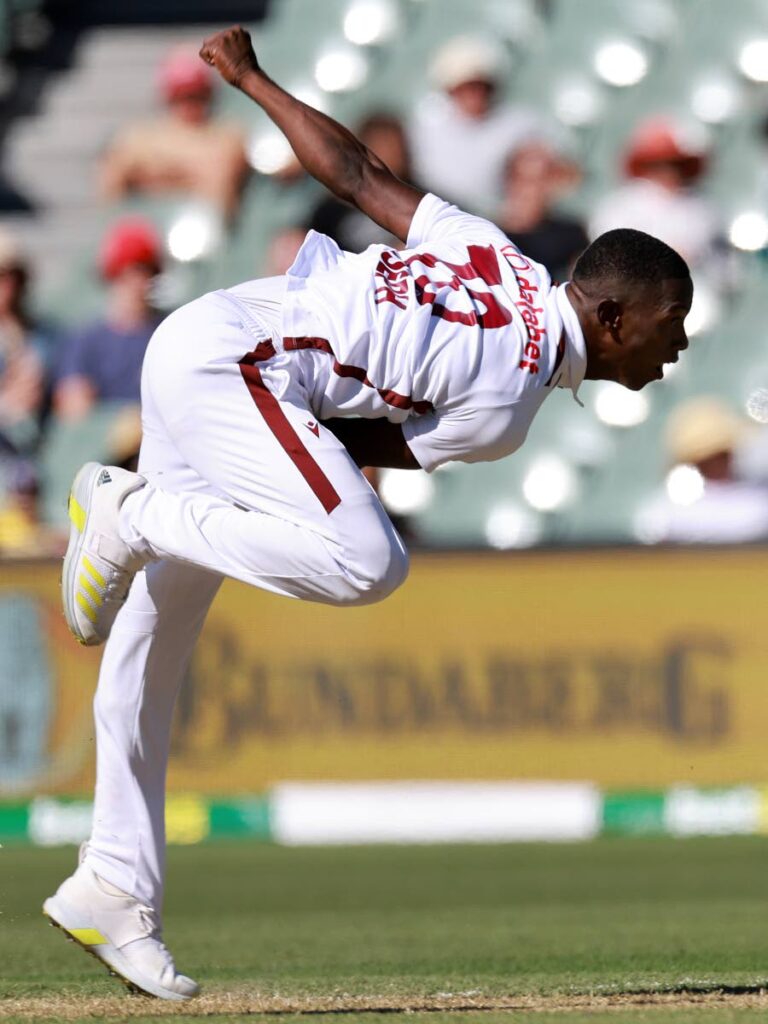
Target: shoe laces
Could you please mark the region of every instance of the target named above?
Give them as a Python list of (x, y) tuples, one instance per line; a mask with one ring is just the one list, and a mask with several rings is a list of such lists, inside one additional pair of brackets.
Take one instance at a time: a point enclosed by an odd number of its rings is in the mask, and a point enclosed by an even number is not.
[(159, 917), (156, 911), (144, 904), (138, 904), (137, 909), (139, 918), (143, 926), (147, 929), (147, 933), (146, 937), (154, 939), (165, 949), (161, 936), (161, 929)]
[(136, 909), (140, 921), (147, 930), (147, 934), (130, 942), (124, 947), (124, 951), (130, 958), (132, 949), (135, 955), (149, 954), (152, 958), (159, 957), (163, 963), (162, 972), (169, 971), (175, 978), (176, 972), (175, 963), (171, 954), (162, 939), (161, 929), (159, 917), (156, 911), (145, 905), (139, 904)]
[(121, 568), (115, 567), (107, 580), (104, 590), (104, 599), (105, 603), (115, 603), (122, 604), (126, 599), (132, 580), (132, 574)]

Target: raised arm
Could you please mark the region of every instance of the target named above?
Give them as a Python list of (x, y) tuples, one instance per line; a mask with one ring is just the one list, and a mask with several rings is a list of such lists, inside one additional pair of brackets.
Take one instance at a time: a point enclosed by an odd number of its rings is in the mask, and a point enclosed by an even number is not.
[(412, 218), (423, 195), (421, 191), (401, 181), (365, 146), (350, 132), (337, 122), (293, 97), (267, 76), (258, 64), (248, 32), (239, 26), (214, 34), (203, 43), (199, 56), (217, 69), (223, 78), (258, 104), (285, 135), (305, 170), (340, 198), (356, 206), (384, 229), (402, 240), (406, 239)]

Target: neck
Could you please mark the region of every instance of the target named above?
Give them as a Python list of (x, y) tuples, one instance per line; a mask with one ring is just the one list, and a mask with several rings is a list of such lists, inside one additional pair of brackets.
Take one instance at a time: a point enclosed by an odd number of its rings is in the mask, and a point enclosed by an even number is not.
[(115, 327), (127, 331), (137, 328), (145, 323), (151, 312), (150, 308), (143, 294), (139, 296), (133, 289), (122, 289), (117, 286), (111, 296), (108, 308), (108, 318)]
[(585, 379), (592, 380), (616, 380), (615, 371), (606, 358), (605, 350), (598, 342), (598, 338), (602, 334), (595, 320), (593, 309), (593, 304), (575, 282), (569, 281), (566, 285), (566, 293), (570, 303), (577, 316), (584, 338), (587, 356)]

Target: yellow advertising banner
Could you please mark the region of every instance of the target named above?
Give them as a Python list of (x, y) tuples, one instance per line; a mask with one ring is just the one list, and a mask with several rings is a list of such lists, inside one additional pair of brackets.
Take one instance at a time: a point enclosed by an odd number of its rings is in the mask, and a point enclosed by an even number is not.
[[(629, 550), (416, 556), (406, 586), (383, 604), (357, 609), (336, 609), (277, 598), (233, 582), (225, 585), (212, 608), (177, 708), (169, 784), (176, 791), (227, 795), (259, 791), (281, 780), (458, 779), (584, 779), (612, 788), (762, 781), (768, 774), (768, 628), (764, 621), (768, 550)], [(76, 646), (58, 614), (57, 567), (5, 565), (0, 580), (0, 796), (88, 792), (93, 780), (93, 742), (90, 707), (100, 655)]]

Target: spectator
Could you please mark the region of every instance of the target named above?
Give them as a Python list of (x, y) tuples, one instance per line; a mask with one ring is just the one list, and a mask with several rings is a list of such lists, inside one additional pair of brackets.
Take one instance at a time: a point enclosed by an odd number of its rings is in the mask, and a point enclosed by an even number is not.
[(735, 456), (749, 429), (748, 424), (735, 414), (718, 397), (702, 396), (683, 403), (670, 415), (666, 431), (667, 448), (672, 466), (686, 466), (700, 474), (688, 480), (692, 490), (658, 496), (640, 515), (640, 532), (646, 539), (678, 543), (744, 543), (768, 538), (768, 487), (741, 480), (735, 471)]
[(506, 53), (492, 40), (460, 35), (438, 51), (431, 68), (431, 78), (438, 91), (427, 96), (418, 104), (409, 129), (416, 177), (426, 188), (464, 208), (490, 214), (498, 206), (503, 162), (510, 151), (525, 140), (543, 135), (540, 115), (527, 108), (502, 102), (500, 93), (506, 68)]
[(592, 238), (613, 228), (628, 227), (642, 230), (663, 240), (683, 255), (693, 270), (703, 267), (713, 256), (717, 233), (717, 222), (714, 210), (704, 198), (696, 194), (695, 187), (706, 170), (708, 155), (702, 140), (671, 119), (663, 117), (655, 117), (640, 123), (630, 139), (624, 158), (624, 173), (627, 181), (597, 204), (590, 226)]
[(139, 402), (141, 368), (146, 346), (161, 317), (151, 306), (151, 288), (153, 279), (161, 268), (161, 243), (152, 225), (142, 219), (126, 219), (115, 224), (106, 235), (99, 256), (99, 269), (108, 289), (105, 316), (72, 334), (63, 345), (54, 394), (54, 408), (62, 418), (77, 419), (88, 413), (95, 402), (107, 400)]
[(503, 198), (497, 221), (513, 243), (527, 256), (546, 267), (555, 280), (566, 280), (576, 258), (587, 246), (589, 241), (584, 227), (579, 220), (554, 212), (553, 208), (563, 194), (573, 189), (579, 180), (580, 172), (574, 163), (561, 156), (548, 144), (542, 141), (531, 141), (522, 145), (512, 152), (505, 163), (503, 179)]
[(29, 265), (18, 243), (8, 232), (0, 231), (0, 434), (19, 452), (31, 452), (38, 442), (46, 401), (48, 370), (53, 356), (55, 337), (50, 328), (34, 321), (27, 309), (27, 292), (29, 280)]
[(108, 463), (133, 472), (137, 471), (142, 436), (141, 409), (140, 404), (124, 406), (116, 415), (109, 429), (106, 440), (107, 459)]
[[(310, 227), (333, 238), (342, 249), (351, 252), (362, 252), (371, 244), (378, 243), (398, 245), (403, 241), (388, 235), (366, 215), (329, 194), (314, 210), (310, 219)], [(378, 112), (370, 115), (358, 126), (356, 133), (362, 142), (400, 179), (414, 184), (408, 142), (401, 120), (390, 114)]]
[(39, 491), (39, 482), (36, 469), (30, 461), (22, 458), (3, 463), (4, 492), (0, 505), (0, 557), (21, 557), (62, 556), (66, 547), (66, 534), (40, 522), (38, 505)]
[(130, 125), (120, 132), (107, 151), (102, 165), (101, 186), (105, 198), (116, 201), (130, 192), (159, 192), (176, 191), (207, 200), (228, 219), (235, 213), (248, 167), (242, 131), (234, 124), (212, 117), (213, 78), (211, 71), (196, 55), (184, 49), (171, 51), (160, 70), (158, 85), (167, 112), (156, 119)]

